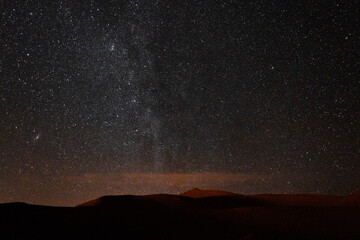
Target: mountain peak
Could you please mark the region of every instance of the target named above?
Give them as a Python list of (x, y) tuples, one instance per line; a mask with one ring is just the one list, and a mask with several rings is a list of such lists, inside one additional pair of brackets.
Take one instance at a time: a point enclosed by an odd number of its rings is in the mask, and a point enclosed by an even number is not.
[(238, 194), (230, 192), (218, 190), (202, 190), (198, 188), (194, 188), (181, 194), (181, 196), (184, 196), (194, 198), (200, 198), (214, 196), (237, 196)]

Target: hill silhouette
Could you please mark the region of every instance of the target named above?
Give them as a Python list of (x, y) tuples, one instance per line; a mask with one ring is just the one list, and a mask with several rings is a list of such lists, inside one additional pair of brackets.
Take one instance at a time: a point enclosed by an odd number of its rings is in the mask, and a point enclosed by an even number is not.
[(215, 190), (203, 190), (196, 188), (195, 188), (181, 194), (181, 196), (184, 196), (194, 198), (199, 198), (215, 196), (239, 196), (239, 194), (234, 193), (225, 191)]
[(192, 189), (180, 195), (160, 194), (140, 196), (129, 195), (117, 196), (105, 196), (80, 204), (75, 207), (57, 207), (39, 206), (22, 203), (14, 203), (0, 204), (0, 239), (235, 239), (360, 239), (360, 230), (359, 226), (360, 218), (360, 196), (359, 191), (347, 196), (337, 196), (298, 194), (283, 195), (275, 194), (243, 195), (224, 191)]

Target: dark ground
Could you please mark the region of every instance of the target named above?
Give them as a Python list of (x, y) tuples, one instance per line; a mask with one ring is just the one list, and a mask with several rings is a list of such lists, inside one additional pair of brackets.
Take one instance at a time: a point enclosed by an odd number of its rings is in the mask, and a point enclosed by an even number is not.
[(196, 189), (180, 195), (116, 196), (106, 196), (80, 205), (76, 207), (56, 207), (29, 205), (24, 203), (14, 203), (0, 204), (0, 239), (360, 239), (360, 198), (358, 193), (347, 196), (305, 195), (256, 195), (248, 196), (216, 191), (203, 191)]

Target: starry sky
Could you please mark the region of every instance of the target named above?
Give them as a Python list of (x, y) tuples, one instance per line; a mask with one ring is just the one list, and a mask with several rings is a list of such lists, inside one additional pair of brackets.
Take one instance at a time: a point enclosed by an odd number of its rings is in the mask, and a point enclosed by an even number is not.
[(196, 1), (166, 0), (152, 1), (142, 0), (60, 1), (1, 0), (0, 6), (0, 202), (24, 201), (30, 203), (53, 205), (73, 205), (102, 195), (119, 194), (179, 193), (194, 187), (222, 189), (242, 193), (289, 193), (294, 192), (340, 194), (347, 194), (360, 188), (359, 174), (360, 168), (360, 68), (359, 53), (360, 1)]

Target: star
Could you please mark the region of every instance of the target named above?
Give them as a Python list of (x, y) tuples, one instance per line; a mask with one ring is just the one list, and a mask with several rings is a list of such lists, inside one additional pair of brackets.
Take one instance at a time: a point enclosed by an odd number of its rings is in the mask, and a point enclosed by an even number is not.
[(39, 132), (33, 139), (33, 142), (36, 142), (40, 139), (41, 135)]
[(111, 44), (109, 50), (111, 51), (115, 51), (115, 44)]

